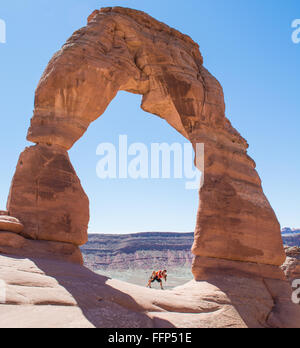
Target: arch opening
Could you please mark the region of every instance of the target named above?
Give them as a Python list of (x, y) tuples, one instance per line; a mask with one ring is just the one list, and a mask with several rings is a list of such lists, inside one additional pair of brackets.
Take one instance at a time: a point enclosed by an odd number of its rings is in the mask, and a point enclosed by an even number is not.
[(204, 162), (205, 166), (204, 181), (200, 191), (200, 198), (194, 244), (192, 251), (196, 257), (193, 268), (194, 277), (200, 277), (203, 258), (239, 261), (271, 265), (281, 265), (285, 258), (280, 231), (280, 227), (274, 212), (263, 192), (260, 179), (255, 169), (255, 163), (247, 154), (248, 143), (231, 125), (225, 114), (223, 90), (218, 81), (205, 69), (199, 47), (193, 40), (142, 12), (118, 7), (97, 10), (89, 17), (87, 26), (75, 32), (59, 52), (51, 59), (37, 87), (34, 113), (27, 139), (37, 145), (26, 149), (21, 155), (12, 184), (8, 201), (8, 210), (25, 224), (24, 236), (35, 240), (50, 241), (78, 246), (86, 242), (89, 213), (88, 199), (72, 166), (67, 152), (85, 132), (91, 123), (103, 114), (109, 104), (120, 90), (142, 95), (142, 109), (162, 118), (192, 143), (194, 148), (201, 142), (205, 147)]
[[(158, 231), (165, 232), (194, 232), (197, 201), (197, 189), (187, 190), (186, 185), (198, 183), (198, 174), (193, 162), (194, 152), (191, 146), (185, 150), (189, 142), (165, 121), (139, 108), (141, 97), (127, 92), (120, 91), (110, 104), (104, 114), (92, 124), (84, 135), (72, 148), (69, 153), (73, 165), (90, 202), (90, 210), (89, 233), (129, 233)], [(141, 170), (133, 161), (141, 155), (147, 159), (142, 158), (142, 163), (147, 162), (147, 167)], [(113, 151), (109, 167), (105, 159), (110, 158), (108, 150), (112, 147)], [(171, 160), (163, 166), (163, 157)], [(98, 164), (103, 173), (96, 174)], [(184, 152), (188, 153), (186, 163), (184, 161)], [(106, 151), (97, 154), (99, 147)], [(159, 146), (159, 158), (155, 157)], [(132, 163), (133, 173), (129, 170)], [(128, 154), (138, 150), (137, 154)], [(160, 145), (166, 143), (166, 148)], [(139, 153), (141, 145), (143, 152)], [(107, 164), (104, 169), (102, 163)], [(151, 151), (152, 146), (156, 151)]]

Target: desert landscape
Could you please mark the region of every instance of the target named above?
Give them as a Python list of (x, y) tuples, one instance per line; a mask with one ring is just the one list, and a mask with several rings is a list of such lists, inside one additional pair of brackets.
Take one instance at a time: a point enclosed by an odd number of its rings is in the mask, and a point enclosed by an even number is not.
[[(168, 272), (168, 281), (165, 285), (165, 289), (171, 289), (184, 284), (192, 280), (193, 276), (191, 270), (193, 259), (193, 255), (191, 251), (194, 237), (194, 233), (182, 233), (144, 232), (146, 233), (122, 234), (90, 234), (87, 243), (81, 247), (85, 266), (96, 273), (141, 286), (145, 285), (153, 270), (157, 270), (167, 268)], [(282, 231), (282, 237), (287, 257), (286, 261), (281, 267), (290, 283), (300, 278), (300, 229), (283, 228)]]
[[(50, 60), (36, 89), (34, 111), (26, 139), (31, 143), (20, 155), (10, 187), (6, 211), (0, 212), (0, 278), (5, 285), (5, 301), (0, 301), (0, 327), (97, 328), (300, 328), (300, 306), (292, 301), (292, 282), (300, 276), (300, 230), (282, 229), (276, 215), (264, 192), (254, 161), (248, 154), (248, 143), (233, 126), (226, 116), (223, 88), (219, 82), (205, 67), (198, 43), (188, 36), (155, 19), (144, 12), (123, 7), (106, 7), (92, 12), (87, 20), (87, 25), (76, 31)], [(84, 134), (92, 123), (104, 113), (119, 91), (142, 95), (142, 109), (164, 120), (191, 143), (195, 151), (195, 163), (199, 170), (205, 170), (200, 187), (195, 231), (191, 233), (166, 233), (153, 232), (122, 235), (87, 234), (90, 215), (89, 199), (70, 160), (69, 151)], [(155, 286), (151, 289), (145, 287), (151, 271), (168, 267), (169, 278), (164, 291)], [(196, 148), (199, 143), (204, 144), (205, 150), (202, 160)]]

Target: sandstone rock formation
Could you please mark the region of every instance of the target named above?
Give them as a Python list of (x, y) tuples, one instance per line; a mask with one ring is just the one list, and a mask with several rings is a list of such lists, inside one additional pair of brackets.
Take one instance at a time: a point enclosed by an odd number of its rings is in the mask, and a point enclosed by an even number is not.
[[(200, 191), (200, 200), (193, 252), (197, 257), (201, 256), (253, 262), (280, 266), (285, 260), (279, 224), (273, 211), (262, 190), (260, 179), (255, 170), (255, 162), (247, 156), (248, 144), (232, 126), (226, 117), (223, 91), (218, 81), (205, 69), (198, 45), (189, 37), (139, 11), (118, 7), (97, 10), (89, 17), (87, 26), (75, 32), (59, 52), (54, 55), (44, 73), (36, 91), (34, 114), (28, 134), (28, 140), (39, 144), (36, 148), (28, 149), (21, 156), (12, 185), (8, 206), (9, 210), (25, 224), (25, 235), (38, 239), (53, 240), (82, 244), (86, 239), (86, 231), (88, 202), (80, 188), (78, 180), (68, 161), (66, 152), (84, 133), (90, 124), (101, 115), (120, 89), (143, 95), (142, 108), (162, 118), (192, 142), (196, 150), (196, 143), (205, 143), (205, 170), (204, 183)], [(57, 155), (61, 160), (59, 165), (67, 167), (56, 170)], [(69, 193), (76, 187), (77, 194)], [(51, 167), (45, 172), (44, 166)], [(62, 177), (55, 178), (60, 172)]]
[(266, 279), (265, 284), (259, 276), (255, 276), (244, 273), (219, 273), (212, 275), (209, 280), (195, 281), (174, 289), (165, 291), (149, 289), (107, 278), (92, 272), (83, 266), (55, 261), (32, 259), (16, 259), (0, 256), (0, 278), (6, 282), (6, 303), (0, 306), (0, 327), (56, 327), (79, 328), (88, 327), (111, 328), (226, 328), (255, 327), (259, 328), (280, 327), (300, 327), (299, 308), (290, 302), (291, 290), (289, 284), (279, 279)]
[(285, 274), (287, 278), (291, 283), (296, 279), (300, 279), (300, 248), (298, 247), (286, 247), (285, 249), (287, 257), (285, 262), (281, 267)]
[(83, 260), (82, 255), (79, 248), (73, 244), (67, 243), (56, 242), (46, 241), (39, 241), (32, 240), (25, 238), (20, 235), (14, 233), (8, 232), (0, 231), (0, 254), (11, 255), (25, 258), (34, 256), (34, 257), (58, 260), (80, 264), (83, 264)]
[[(205, 144), (204, 169), (200, 163), (201, 154), (196, 152), (196, 163), (200, 170), (205, 170), (199, 205), (193, 250), (195, 257), (193, 265), (194, 282), (170, 293), (161, 294), (113, 281), (107, 283), (82, 267), (65, 263), (59, 264), (39, 260), (25, 265), (20, 260), (3, 258), (2, 277), (9, 285), (8, 302), (1, 310), (6, 310), (6, 321), (0, 324), (10, 326), (22, 310), (22, 316), (31, 310), (21, 305), (52, 304), (52, 308), (36, 308), (29, 317), (28, 326), (35, 324), (43, 325), (43, 317), (53, 321), (53, 326), (70, 325), (68, 318), (72, 318), (74, 326), (88, 326), (107, 327), (111, 326), (198, 327), (285, 327), (300, 326), (299, 308), (291, 303), (291, 289), (279, 267), (285, 259), (279, 223), (262, 189), (260, 178), (255, 170), (255, 163), (247, 154), (248, 144), (226, 119), (223, 91), (218, 81), (205, 69), (199, 47), (193, 40), (142, 12), (118, 7), (97, 10), (89, 17), (87, 26), (75, 32), (59, 52), (50, 61), (37, 87), (34, 113), (26, 139), (38, 145), (28, 148), (21, 154), (12, 183), (7, 206), (8, 211), (25, 225), (22, 235), (4, 233), (2, 240), (3, 245), (2, 253), (28, 256), (65, 258), (64, 251), (78, 262), (78, 246), (87, 240), (88, 201), (66, 153), (84, 133), (92, 122), (101, 116), (119, 90), (143, 95), (141, 109), (162, 118), (190, 141), (196, 151), (198, 142)], [(11, 279), (10, 267), (26, 270), (18, 279)], [(53, 291), (38, 288), (29, 290), (21, 286), (35, 287), (40, 281)], [(25, 273), (28, 268), (41, 275), (43, 279), (36, 279)], [(73, 296), (69, 296), (59, 286), (51, 283), (53, 277)], [(18, 303), (22, 308), (8, 307)], [(81, 310), (70, 308), (65, 306), (78, 306)], [(117, 319), (115, 313), (126, 320)], [(100, 294), (103, 301), (99, 303)], [(55, 304), (64, 305), (58, 308)]]
[(0, 231), (8, 231), (16, 233), (20, 233), (23, 231), (24, 227), (22, 223), (17, 219), (13, 217), (6, 215), (0, 215)]
[(11, 186), (8, 204), (8, 208), (11, 215), (15, 216), (24, 223), (25, 229), (22, 234), (26, 238), (71, 243), (78, 246), (84, 244), (87, 240), (87, 234), (86, 234), (89, 218), (89, 201), (81, 186), (80, 182), (70, 162), (68, 154), (64, 149), (58, 146), (40, 144), (35, 146), (27, 148), (21, 155), (17, 166), (17, 170)]

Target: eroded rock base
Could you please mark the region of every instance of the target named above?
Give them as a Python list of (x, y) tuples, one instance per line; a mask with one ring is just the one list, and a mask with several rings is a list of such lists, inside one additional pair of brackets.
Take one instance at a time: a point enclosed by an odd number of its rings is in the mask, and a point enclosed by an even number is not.
[(232, 303), (238, 310), (241, 316), (247, 318), (248, 327), (256, 327), (257, 323), (267, 327), (300, 327), (300, 310), (296, 304), (292, 303), (292, 289), (282, 270), (277, 266), (235, 261), (201, 257), (195, 257), (192, 268), (195, 279), (201, 281), (206, 281), (222, 289), (232, 301)]
[(279, 279), (264, 279), (238, 274), (226, 275), (212, 274), (209, 280), (192, 281), (183, 286), (167, 291), (149, 289), (115, 280), (94, 273), (82, 266), (70, 263), (38, 259), (17, 259), (0, 255), (0, 278), (6, 282), (7, 295), (6, 304), (0, 305), (0, 327), (77, 327), (122, 328), (189, 328), (292, 327), (300, 327), (300, 314), (298, 306), (294, 306), (289, 300), (290, 288), (286, 281)]
[(79, 246), (85, 244), (87, 240), (87, 230), (89, 219), (89, 201), (83, 189), (69, 158), (67, 151), (59, 146), (40, 144), (26, 148), (20, 156), (10, 190), (7, 206), (10, 214), (20, 220), (24, 226), (23, 236), (30, 239), (56, 242), (69, 243)]
[(3, 231), (0, 231), (0, 253), (7, 255), (13, 255), (17, 257), (25, 258), (29, 257), (33, 255), (38, 258), (42, 258), (51, 259), (70, 262), (79, 264), (83, 265), (83, 258), (79, 247), (69, 243), (33, 240), (27, 239), (15, 233)]

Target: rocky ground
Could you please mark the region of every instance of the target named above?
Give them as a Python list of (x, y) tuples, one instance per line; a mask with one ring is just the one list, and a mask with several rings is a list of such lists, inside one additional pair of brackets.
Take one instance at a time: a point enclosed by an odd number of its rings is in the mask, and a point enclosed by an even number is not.
[[(72, 263), (39, 258), (0, 256), (0, 279), (5, 281), (6, 291), (5, 303), (0, 304), (0, 327), (97, 327), (101, 328), (144, 327), (170, 328), (175, 327), (199, 328), (216, 327), (300, 327), (300, 313), (291, 301), (291, 287), (277, 268), (272, 266), (268, 268), (249, 263), (224, 261), (217, 265), (213, 259), (206, 265), (200, 260), (200, 266), (196, 265), (197, 270), (202, 267), (207, 270), (198, 275), (201, 281), (192, 280), (190, 256), (178, 257), (178, 255), (188, 255), (193, 234), (162, 234), (158, 236), (150, 233), (120, 236), (91, 236), (89, 242), (83, 250), (88, 267), (96, 270), (101, 265), (106, 267), (95, 272), (86, 267)], [(147, 289), (145, 285), (151, 269), (144, 268), (139, 271), (135, 266), (148, 265), (151, 259), (153, 263), (162, 261), (170, 267), (169, 279), (165, 291), (160, 291), (157, 283), (151, 289)], [(287, 260), (282, 268), (290, 282), (300, 276), (300, 247), (286, 247)], [(182, 267), (171, 268), (178, 260), (182, 261)], [(140, 259), (140, 247), (145, 257)], [(153, 237), (159, 242), (154, 243)], [(150, 256), (156, 255), (153, 260)]]
[[(105, 270), (101, 269), (95, 272), (99, 274), (106, 276), (110, 278), (119, 280), (144, 287), (147, 283), (149, 278), (153, 271), (154, 270), (150, 268), (146, 269), (136, 268), (130, 268), (126, 269), (109, 269)], [(187, 266), (183, 267), (167, 267), (168, 273), (167, 282), (163, 282), (164, 288), (169, 290), (187, 283), (193, 279), (193, 275), (191, 271), (191, 266)], [(153, 288), (159, 289), (160, 286), (158, 282), (154, 282), (152, 285)]]
[(296, 247), (286, 247), (285, 249), (287, 257), (285, 262), (282, 267), (283, 271), (284, 271), (287, 278), (290, 282), (291, 283), (296, 279), (300, 279), (300, 248), (295, 246)]
[(203, 281), (193, 281), (172, 290), (163, 291), (146, 288), (101, 276), (82, 266), (70, 263), (43, 259), (29, 259), (0, 256), (0, 278), (6, 282), (6, 302), (0, 305), (0, 327), (62, 327), (66, 328), (75, 327), (81, 328), (85, 327), (114, 328), (131, 327), (155, 327), (163, 328), (182, 327), (186, 328), (235, 327), (300, 327), (300, 313), (290, 301), (291, 291), (288, 283), (280, 279), (270, 279), (252, 274), (231, 272), (231, 276), (220, 272)]

